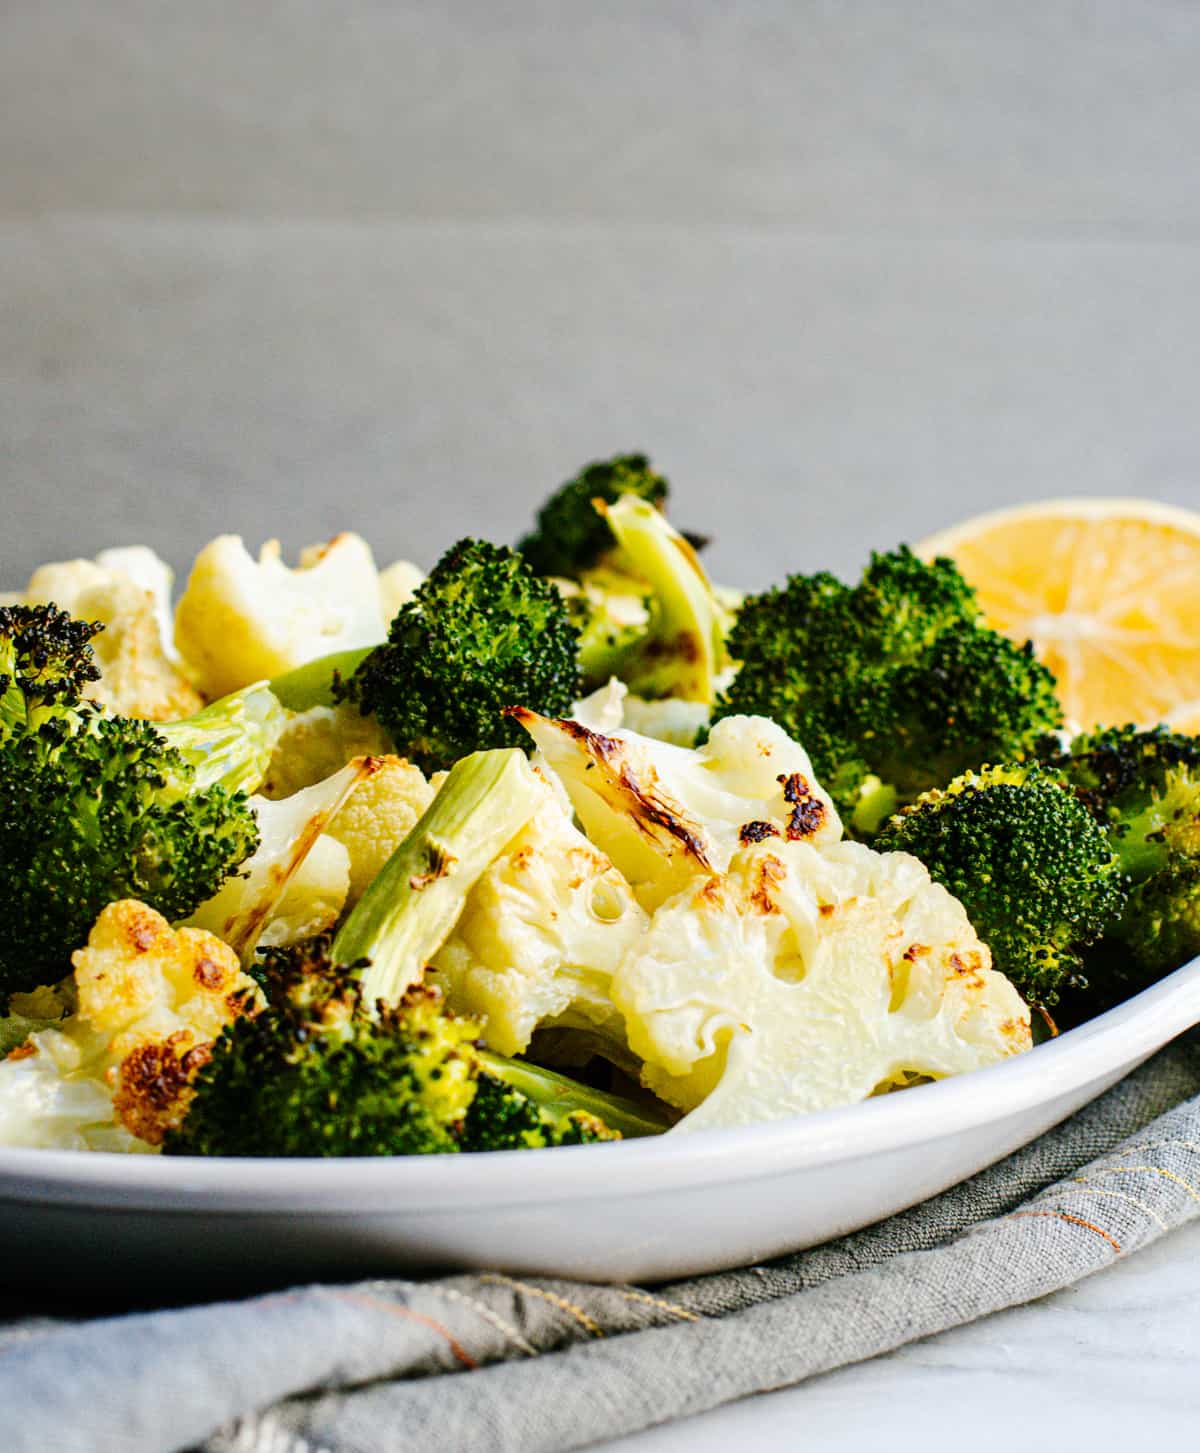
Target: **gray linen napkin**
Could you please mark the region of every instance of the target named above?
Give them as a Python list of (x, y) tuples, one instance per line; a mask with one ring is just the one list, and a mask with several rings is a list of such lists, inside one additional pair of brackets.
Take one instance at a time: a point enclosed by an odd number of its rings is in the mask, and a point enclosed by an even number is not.
[(340, 1286), (311, 1286), (230, 1303), (78, 1321), (16, 1317), (0, 1323), (0, 1398), (6, 1453), (159, 1453), (196, 1447), (207, 1453), (396, 1453), (400, 1448), (555, 1453), (704, 1410), (755, 1392), (785, 1386), (1054, 1291), (1112, 1263), (1200, 1213), (1200, 1037), (1180, 1040), (1067, 1123), (977, 1177), (889, 1221), (813, 1250), (757, 1266), (651, 1289), (482, 1274), (419, 1282), (391, 1279)]

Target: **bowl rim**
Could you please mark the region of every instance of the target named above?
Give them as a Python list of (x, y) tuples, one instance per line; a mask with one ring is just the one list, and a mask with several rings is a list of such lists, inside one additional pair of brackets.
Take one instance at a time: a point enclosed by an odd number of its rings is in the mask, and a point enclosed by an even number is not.
[(1199, 957), (1120, 1005), (1021, 1055), (982, 1069), (849, 1105), (740, 1127), (709, 1128), (691, 1133), (574, 1147), (417, 1157), (280, 1158), (257, 1157), (217, 1159), (0, 1146), (0, 1200), (187, 1211), (264, 1211), (324, 1214), (335, 1208), (401, 1211), (408, 1204), (461, 1206), (471, 1199), (491, 1205), (557, 1201), (741, 1180), (839, 1162), (946, 1137), (980, 1125), (1013, 1117), (1133, 1065), (1200, 1021), (1200, 964)]

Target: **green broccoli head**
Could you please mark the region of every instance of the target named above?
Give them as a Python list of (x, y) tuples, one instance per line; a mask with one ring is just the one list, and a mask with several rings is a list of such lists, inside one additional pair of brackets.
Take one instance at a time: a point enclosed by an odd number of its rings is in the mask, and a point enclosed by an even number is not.
[(287, 951), (268, 951), (256, 973), (266, 997), (265, 1006), (227, 1026), (192, 1081), (190, 1103), (181, 1125), (167, 1135), (164, 1154), (220, 1156), (383, 1156), (533, 1148), (617, 1139), (626, 1125), (637, 1135), (665, 1130), (666, 1119), (540, 1068), (490, 1054), (479, 1045), (479, 1023), (447, 1011), (438, 990), (418, 984), (393, 1005), (364, 1002), (361, 964), (340, 965), (326, 938)]
[(269, 1002), (259, 1013), (240, 1018), (225, 1029), (193, 1083), (193, 1097), (181, 1126), (167, 1135), (164, 1154), (312, 1157), (404, 1155), (458, 1150), (462, 1124), (475, 1091), (477, 1024), (446, 1013), (436, 991), (415, 986), (395, 1006), (376, 1006), (373, 1014), (362, 1001), (357, 970), (330, 962), (325, 940), (267, 956), (259, 974)]
[[(1127, 908), (1114, 928), (1103, 961), (1120, 986), (1135, 990), (1200, 956), (1200, 858), (1192, 857), (1175, 859), (1150, 878), (1133, 886)], [(1089, 967), (1089, 972), (1094, 979), (1100, 972)]]
[(259, 843), (254, 813), (243, 795), (216, 785), (194, 792), (191, 766), (150, 723), (95, 715), (66, 737), (48, 727), (0, 746), (0, 990), (5, 995), (59, 979), (69, 970), (69, 954), (83, 943), (103, 907), (122, 898), (138, 898), (171, 919), (182, 918), (213, 893)]
[(1020, 756), (1062, 721), (1053, 678), (1030, 651), (983, 625), (973, 591), (949, 559), (922, 562), (906, 546), (888, 554), (875, 554), (859, 585), (847, 586), (828, 573), (791, 577), (784, 587), (747, 598), (737, 616), (727, 645), (740, 670), (717, 704), (716, 715), (761, 714), (774, 719), (807, 748), (819, 777), (856, 833), (869, 836), (887, 805), (902, 804), (984, 762)]
[(661, 507), (668, 494), (668, 481), (651, 469), (647, 456), (634, 453), (588, 465), (551, 495), (539, 512), (535, 530), (520, 541), (517, 548), (538, 575), (575, 579), (594, 565), (615, 545), (614, 537), (603, 515), (596, 510), (594, 502), (599, 499), (604, 505), (614, 505), (622, 495), (631, 495)]
[(52, 604), (0, 607), (0, 740), (37, 729), (51, 719), (65, 718), (69, 725), (88, 685), (100, 679), (90, 642), (103, 626), (76, 620)]
[(388, 641), (370, 653), (350, 678), (337, 684), (337, 695), (356, 702), (364, 714), (374, 713), (400, 750), (428, 771), (439, 770), (477, 749), (528, 745), (522, 730), (504, 714), (506, 707), (523, 704), (552, 715), (567, 714), (579, 692), (578, 637), (562, 597), (553, 584), (536, 576), (521, 557), (505, 547), (467, 538), (447, 552), (391, 624)]
[(1079, 984), (1085, 948), (1097, 941), (1120, 915), (1126, 899), (1126, 882), (1104, 831), (1071, 790), (1054, 775), (1032, 764), (1010, 767), (990, 767), (958, 777), (944, 790), (932, 790), (887, 823), (875, 842), (878, 850), (910, 852), (963, 904), (978, 934), (990, 947), (996, 967), (1007, 975), (1031, 1003), (1052, 1007), (1063, 988)]
[(1109, 830), (1110, 838), (1124, 868), (1135, 883), (1142, 882), (1180, 858), (1200, 857), (1200, 738), (1174, 732), (1163, 726), (1147, 729), (1127, 726), (1100, 728), (1075, 738), (1067, 751), (1041, 754), (1074, 786), (1084, 802)]
[(1008, 758), (1020, 751), (1032, 749), (1062, 718), (1053, 677), (1035, 658), (1031, 644), (1018, 645), (1002, 635), (972, 623), (953, 622), (936, 637), (918, 661), (901, 666), (890, 677), (886, 707), (890, 729), (877, 737), (871, 755), (873, 768), (883, 780), (894, 784), (900, 799), (909, 800), (952, 779), (968, 767)]
[(574, 1111), (557, 1117), (542, 1108), (538, 1103), (498, 1078), (485, 1074), (480, 1077), (464, 1126), (462, 1149), (466, 1151), (488, 1151), (538, 1148), (621, 1139), (620, 1135), (607, 1127), (602, 1120), (585, 1111)]
[(1101, 998), (1107, 1003), (1200, 955), (1200, 739), (1163, 728), (1142, 729), (1130, 725), (1102, 728), (1075, 738), (1069, 750), (1053, 755), (1050, 760), (1107, 832), (1110, 844), (1133, 885), (1128, 905), (1104, 946), (1089, 963), (1089, 974)]
[(271, 723), (282, 713), (263, 687), (215, 704), (187, 722), (163, 726), (107, 715), (80, 696), (85, 686), (97, 677), (89, 643), (97, 628), (47, 606), (0, 611), (0, 669), (4, 677), (0, 722), (0, 997), (61, 978), (102, 908), (121, 898), (138, 898), (170, 918), (182, 917), (215, 892), (222, 882), (258, 845), (258, 831), (252, 810), (238, 787), (255, 784), (270, 757)]

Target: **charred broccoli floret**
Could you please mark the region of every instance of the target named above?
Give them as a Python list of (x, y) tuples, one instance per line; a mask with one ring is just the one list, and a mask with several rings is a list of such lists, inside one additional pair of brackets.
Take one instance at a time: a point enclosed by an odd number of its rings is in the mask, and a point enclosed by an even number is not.
[(261, 967), (261, 980), (269, 1002), (266, 1010), (238, 1019), (223, 1032), (193, 1084), (193, 1096), (182, 1126), (166, 1135), (164, 1154), (297, 1156), (404, 1155), (457, 1150), (463, 1120), (474, 1093), (476, 1024), (446, 1014), (436, 991), (414, 986), (395, 1006), (378, 1005), (372, 1014), (363, 1003), (357, 970), (331, 962), (321, 942), (296, 950), (271, 952)]
[(0, 742), (12, 735), (31, 733), (56, 716), (70, 719), (87, 686), (101, 678), (90, 642), (102, 627), (75, 619), (52, 604), (0, 607)]
[[(448, 551), (392, 622), (387, 642), (370, 651), (352, 673), (335, 681), (334, 696), (356, 702), (363, 714), (374, 714), (402, 753), (428, 771), (440, 770), (474, 750), (526, 745), (521, 730), (503, 714), (506, 706), (534, 704), (552, 714), (567, 713), (578, 694), (577, 634), (560, 593), (511, 550), (482, 541), (465, 539)], [(302, 669), (307, 678), (320, 673), (321, 662)], [(282, 699), (298, 699), (286, 686)]]
[(258, 845), (257, 826), (242, 790), (256, 785), (269, 760), (281, 710), (264, 686), (214, 704), (186, 722), (159, 725), (107, 715), (79, 695), (93, 675), (88, 641), (96, 630), (46, 606), (37, 613), (7, 611), (0, 619), (0, 668), (4, 677), (0, 737), (0, 997), (61, 978), (101, 910), (112, 901), (136, 897), (172, 919), (184, 916), (210, 895)]
[(1200, 954), (1200, 739), (1160, 727), (1145, 730), (1128, 725), (1098, 729), (1074, 739), (1069, 750), (1051, 757), (1052, 765), (1073, 785), (1081, 799), (1107, 831), (1110, 843), (1132, 885), (1127, 907), (1088, 969), (1095, 987), (1106, 999), (1138, 987)]
[(181, 1124), (166, 1134), (162, 1150), (169, 1155), (318, 1157), (411, 1155), (534, 1148), (620, 1139), (623, 1133), (658, 1134), (668, 1122), (637, 1106), (533, 1066), (491, 1055), (480, 1047), (478, 1022), (448, 1012), (437, 989), (414, 985), (396, 1005), (366, 1004), (358, 966), (338, 965), (326, 939), (290, 950), (268, 952), (259, 971), (268, 1006), (234, 1021), (222, 1033), (191, 1084), (189, 1105)]
[(1075, 738), (1066, 752), (1043, 751), (1040, 756), (1068, 780), (1108, 832), (1123, 867), (1135, 884), (1144, 882), (1177, 859), (1200, 857), (1200, 739), (1161, 727), (1147, 729), (1128, 726), (1101, 728)]
[(552, 494), (539, 511), (535, 530), (518, 542), (518, 550), (539, 575), (576, 579), (595, 565), (615, 544), (614, 536), (604, 516), (593, 506), (596, 500), (610, 506), (625, 494), (661, 507), (668, 494), (668, 481), (651, 469), (647, 456), (634, 453), (590, 464)]
[(847, 586), (828, 573), (792, 576), (784, 587), (745, 599), (727, 644), (740, 669), (717, 704), (716, 715), (755, 714), (769, 716), (807, 747), (819, 777), (858, 836), (869, 836), (891, 810), (985, 762), (1019, 757), (1063, 720), (1053, 678), (1031, 651), (983, 625), (974, 593), (950, 559), (922, 562), (907, 547), (874, 556), (858, 586)]
[(958, 777), (943, 790), (930, 790), (885, 826), (874, 845), (881, 850), (910, 852), (963, 904), (974, 927), (992, 951), (995, 967), (1005, 973), (1032, 1004), (1053, 1006), (1063, 988), (1080, 984), (1084, 949), (1096, 942), (1121, 913), (1126, 894), (1125, 878), (1104, 830), (1072, 791), (1053, 774), (1031, 764), (1011, 767), (990, 767)]

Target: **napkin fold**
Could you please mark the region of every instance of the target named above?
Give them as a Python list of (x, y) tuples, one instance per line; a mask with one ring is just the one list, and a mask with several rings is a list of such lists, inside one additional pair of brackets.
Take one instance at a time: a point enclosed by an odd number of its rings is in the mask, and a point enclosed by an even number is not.
[(0, 1392), (6, 1453), (174, 1453), (383, 1453), (436, 1447), (442, 1453), (559, 1453), (806, 1379), (1064, 1287), (1137, 1250), (1200, 1213), (1200, 1039), (1193, 1033), (1169, 1047), (1083, 1112), (995, 1166), (927, 1203), (836, 1242), (764, 1264), (658, 1287), (602, 1286), (497, 1273), (308, 1286), (238, 1301), (115, 1317), (68, 1319), (12, 1313), (0, 1323)]

